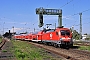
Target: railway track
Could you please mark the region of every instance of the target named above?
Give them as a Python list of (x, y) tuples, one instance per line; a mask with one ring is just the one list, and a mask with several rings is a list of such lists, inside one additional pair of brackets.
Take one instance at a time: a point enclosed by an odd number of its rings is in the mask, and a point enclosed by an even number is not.
[(3, 39), (2, 40), (2, 41), (0, 45), (0, 60), (15, 60), (15, 58), (11, 51), (10, 50), (11, 45), (12, 47), (12, 43), (8, 40), (10, 39), (5, 38)]
[(90, 57), (90, 52), (86, 51), (79, 50), (73, 49), (68, 50), (71, 51), (74, 53), (80, 54), (86, 57)]
[(89, 60), (90, 58), (90, 52), (84, 51), (73, 49), (68, 49), (70, 50), (65, 49), (57, 48), (54, 47), (41, 44), (33, 43), (34, 42), (29, 42), (29, 43), (39, 47), (42, 48), (43, 48), (51, 52), (61, 56), (67, 59), (72, 60)]
[(2, 41), (0, 44), (0, 51), (6, 42), (5, 38), (4, 40), (3, 38)]

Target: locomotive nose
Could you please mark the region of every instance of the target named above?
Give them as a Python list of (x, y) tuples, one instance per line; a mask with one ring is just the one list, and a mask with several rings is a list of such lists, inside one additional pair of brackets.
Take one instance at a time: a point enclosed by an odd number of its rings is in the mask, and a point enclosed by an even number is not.
[(67, 37), (64, 37), (60, 38), (61, 41), (70, 42), (71, 38)]

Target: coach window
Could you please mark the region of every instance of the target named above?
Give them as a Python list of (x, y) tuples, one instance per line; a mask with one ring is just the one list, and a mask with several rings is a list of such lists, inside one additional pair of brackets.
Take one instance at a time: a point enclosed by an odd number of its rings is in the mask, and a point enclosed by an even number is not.
[(56, 35), (58, 35), (58, 32), (56, 32)]

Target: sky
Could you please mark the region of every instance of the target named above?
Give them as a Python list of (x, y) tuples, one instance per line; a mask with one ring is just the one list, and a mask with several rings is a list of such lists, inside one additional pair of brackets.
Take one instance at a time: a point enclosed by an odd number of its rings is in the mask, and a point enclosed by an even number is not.
[[(14, 32), (18, 33), (27, 32), (25, 31), (32, 32), (33, 32), (35, 27), (36, 31), (40, 30), (43, 28), (39, 28), (38, 25), (39, 17), (36, 13), (35, 9), (38, 8), (42, 7), (46, 9), (48, 8), (53, 9), (62, 9), (62, 25), (67, 28), (71, 28), (73, 26), (76, 31), (77, 29), (78, 33), (80, 29), (80, 17), (79, 13), (82, 13), (82, 34), (86, 33), (90, 34), (90, 0), (0, 0), (0, 34), (2, 34), (9, 31), (9, 29), (12, 33), (13, 31), (13, 26), (14, 28)], [(51, 28), (54, 28), (56, 22), (57, 27), (58, 25), (58, 16), (44, 15), (44, 26), (42, 27), (46, 27), (46, 24), (51, 24), (53, 25), (49, 27)]]

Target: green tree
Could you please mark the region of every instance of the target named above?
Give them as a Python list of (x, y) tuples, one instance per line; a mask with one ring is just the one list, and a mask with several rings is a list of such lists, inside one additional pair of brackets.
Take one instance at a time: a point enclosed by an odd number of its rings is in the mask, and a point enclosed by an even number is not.
[(74, 39), (78, 40), (80, 36), (80, 35), (76, 30), (72, 30), (72, 28), (70, 28), (71, 32), (72, 32), (73, 38)]
[(73, 30), (73, 39), (74, 39), (78, 40), (80, 36), (80, 34), (75, 30)]

